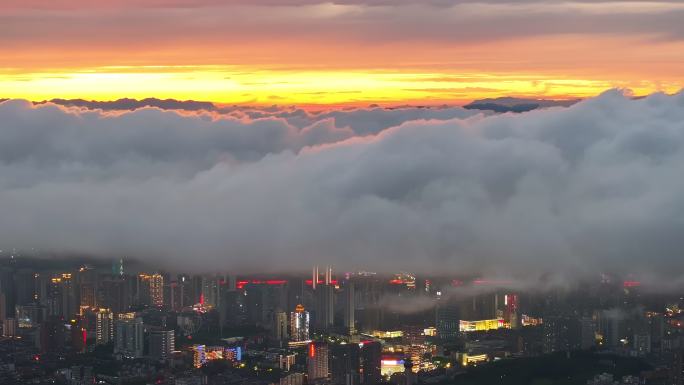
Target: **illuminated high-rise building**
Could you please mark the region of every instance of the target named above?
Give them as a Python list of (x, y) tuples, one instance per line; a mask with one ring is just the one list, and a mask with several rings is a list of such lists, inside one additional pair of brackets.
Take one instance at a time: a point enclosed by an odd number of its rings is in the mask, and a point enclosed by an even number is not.
[(96, 306), (96, 289), (95, 284), (90, 282), (80, 283), (80, 306), (83, 307), (91, 307), (91, 308)]
[(76, 295), (71, 273), (64, 273), (51, 277), (50, 284), (47, 295), (47, 306), (49, 315), (69, 318), (77, 313), (78, 305), (76, 301)]
[(195, 368), (199, 368), (203, 366), (207, 361), (206, 354), (206, 346), (204, 345), (195, 345), (192, 347), (193, 353), (193, 365)]
[(505, 305), (504, 314), (504, 321), (508, 323), (512, 329), (518, 329), (521, 325), (521, 321), (519, 317), (518, 310), (518, 294), (504, 294), (504, 307)]
[(160, 274), (156, 273), (151, 275), (145, 274), (140, 274), (138, 283), (139, 297), (139, 302), (142, 303), (160, 307), (164, 305), (164, 277)]
[(86, 307), (93, 308), (97, 306), (97, 297), (98, 275), (97, 271), (93, 267), (86, 265), (82, 265), (74, 275), (75, 281), (76, 292), (78, 295), (79, 304), (81, 308)]
[(157, 273), (152, 275), (150, 282), (150, 293), (152, 304), (159, 307), (163, 306), (164, 302), (163, 292), (164, 280), (162, 275)]
[(163, 361), (169, 359), (175, 349), (175, 338), (174, 331), (170, 330), (156, 330), (150, 332), (149, 353), (151, 358)]
[(310, 384), (326, 382), (328, 380), (329, 372), (328, 364), (329, 360), (329, 354), (328, 345), (323, 342), (312, 342), (308, 344), (307, 361), (307, 365), (308, 383)]
[(107, 344), (113, 341), (114, 335), (114, 322), (113, 313), (108, 309), (98, 309), (95, 314), (96, 318), (96, 344), (99, 345)]
[(296, 306), (295, 311), (290, 313), (290, 336), (291, 340), (296, 342), (309, 341), (309, 314), (301, 304)]

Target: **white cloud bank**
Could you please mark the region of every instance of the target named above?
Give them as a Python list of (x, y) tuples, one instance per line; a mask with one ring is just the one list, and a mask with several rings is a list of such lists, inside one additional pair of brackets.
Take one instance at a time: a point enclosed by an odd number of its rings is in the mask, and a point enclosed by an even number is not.
[(233, 111), (234, 117), (211, 114), (187, 114), (149, 109), (116, 114), (10, 101), (0, 104), (0, 246), (107, 257), (129, 256), (175, 268), (196, 271), (242, 269), (301, 269), (314, 262), (331, 262), (340, 268), (403, 269), (497, 274), (551, 271), (589, 272), (601, 269), (616, 271), (682, 272), (684, 243), (684, 92), (670, 97), (659, 93), (637, 101), (614, 90), (574, 106), (514, 114), (486, 116), (455, 108), (444, 110), (401, 109), (388, 119), (388, 111), (377, 109), (318, 115), (277, 111), (262, 119), (250, 119), (247, 112)]

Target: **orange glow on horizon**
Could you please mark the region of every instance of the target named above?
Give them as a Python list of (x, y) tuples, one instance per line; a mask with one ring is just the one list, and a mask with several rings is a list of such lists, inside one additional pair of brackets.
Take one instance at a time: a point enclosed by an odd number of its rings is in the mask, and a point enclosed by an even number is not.
[(660, 91), (674, 93), (682, 89), (681, 66), (684, 62), (684, 42), (644, 42), (642, 38), (620, 38), (598, 37), (589, 40), (581, 36), (562, 36), (525, 38), (506, 42), (461, 43), (457, 46), (442, 45), (438, 42), (390, 43), (377, 46), (341, 42), (335, 45), (315, 41), (288, 41), (273, 43), (255, 40), (230, 45), (230, 55), (207, 42), (151, 48), (143, 41), (133, 47), (46, 46), (39, 50), (25, 47), (0, 47), (3, 62), (0, 68), (0, 98), (18, 98), (39, 101), (55, 98), (77, 98), (106, 101), (122, 98), (142, 99), (148, 97), (209, 101), (221, 104), (325, 106), (349, 106), (418, 104), (422, 105), (463, 104), (475, 99), (505, 96), (565, 99), (591, 97), (611, 88), (629, 88), (638, 96)]
[(470, 73), (395, 71), (341, 71), (250, 70), (238, 67), (205, 66), (187, 67), (139, 66), (93, 68), (70, 72), (53, 72), (19, 73), (7, 70), (0, 72), (0, 88), (5, 98), (18, 98), (39, 101), (55, 98), (78, 98), (107, 101), (122, 98), (141, 98), (150, 97), (210, 101), (223, 104), (276, 105), (366, 105), (372, 103), (387, 105), (406, 104), (460, 104), (476, 99), (505, 96), (566, 99), (590, 97), (610, 88), (630, 88), (638, 95), (661, 91), (671, 93), (679, 91), (681, 85), (676, 83), (587, 79), (538, 74), (514, 73)]
[(677, 23), (676, 11), (684, 13), (684, 5), (675, 2), (608, 2), (548, 1), (494, 2), (468, 1), (408, 1), (375, 3), (371, 1), (305, 1), (285, 2), (233, 0), (105, 0), (96, 2), (79, 0), (10, 0), (0, 3), (4, 34), (0, 34), (0, 98), (20, 98), (38, 101), (61, 97), (103, 100), (150, 97), (208, 101), (227, 104), (326, 106), (350, 105), (461, 104), (476, 99), (505, 96), (544, 98), (586, 98), (610, 88), (630, 88), (637, 96), (662, 91), (673, 94), (683, 88), (684, 40)]

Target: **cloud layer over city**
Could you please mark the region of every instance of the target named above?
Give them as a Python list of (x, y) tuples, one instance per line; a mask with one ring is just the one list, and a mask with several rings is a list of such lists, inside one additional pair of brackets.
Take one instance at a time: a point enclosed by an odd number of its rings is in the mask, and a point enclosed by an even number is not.
[(108, 258), (125, 256), (184, 270), (248, 269), (252, 271), (302, 269), (316, 262), (344, 268), (393, 269), (457, 273), (594, 272), (601, 270), (664, 272), (682, 265), (681, 252), (684, 248), (684, 179), (680, 178), (684, 155), (684, 92), (673, 96), (658, 94), (636, 100), (614, 90), (567, 108), (553, 108), (521, 114), (490, 115), (458, 108), (429, 109), (409, 108), (391, 110), (374, 108), (314, 113), (301, 110), (236, 108), (222, 113), (165, 111), (153, 108), (124, 112), (105, 112), (12, 100), (0, 103), (0, 243), (1, 247)]

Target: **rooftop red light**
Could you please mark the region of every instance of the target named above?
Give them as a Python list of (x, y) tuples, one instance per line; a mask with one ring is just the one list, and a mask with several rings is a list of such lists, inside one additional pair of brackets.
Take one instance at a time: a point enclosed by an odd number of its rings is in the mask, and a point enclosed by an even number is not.
[[(307, 279), (306, 281), (305, 279), (305, 284), (311, 286), (313, 282), (313, 280), (311, 279)], [(331, 279), (331, 284), (336, 285), (338, 284), (338, 280), (333, 279), (332, 281)], [(317, 284), (321, 285), (325, 283), (324, 280), (320, 280), (320, 278), (317, 282)]]

